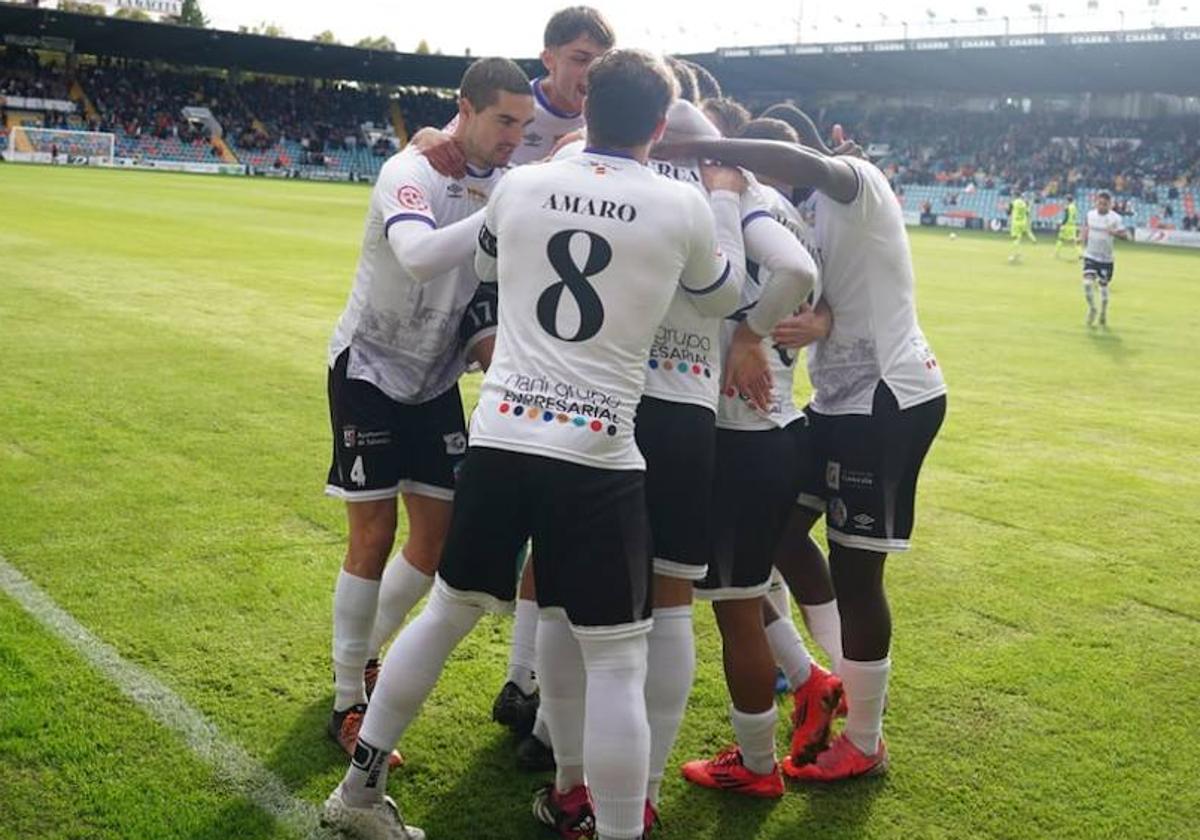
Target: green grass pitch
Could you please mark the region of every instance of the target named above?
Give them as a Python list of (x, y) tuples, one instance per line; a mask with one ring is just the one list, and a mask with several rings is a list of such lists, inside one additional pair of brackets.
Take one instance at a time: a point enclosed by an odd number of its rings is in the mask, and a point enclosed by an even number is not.
[[(778, 803), (741, 801), (684, 786), (677, 764), (723, 746), (731, 735), (714, 626), (707, 608), (697, 608), (699, 676), (665, 785), (663, 840), (747, 838), (1188, 838), (1200, 833), (1200, 254), (1119, 244), (1109, 330), (1087, 330), (1077, 264), (1053, 259), (1051, 242), (1026, 249), (1023, 265), (1009, 266), (1004, 238), (921, 230), (913, 235), (921, 318), (950, 383), (949, 415), (923, 475), (915, 550), (888, 564), (895, 623), (894, 678), (886, 723), (893, 768), (886, 778), (820, 790), (794, 788)], [(329, 652), (331, 592), (344, 537), (343, 509), (320, 493), (330, 451), (325, 396), (325, 344), (350, 287), (368, 195), (362, 187), (2, 165), (0, 189), (0, 553), (121, 655), (164, 681), (306, 801), (320, 803), (345, 766), (322, 732), (331, 699)], [(0, 595), (0, 838), (268, 838), (285, 833), (16, 605)], [(402, 745), (410, 764), (389, 781), (408, 816), (435, 840), (548, 838), (527, 812), (534, 779), (516, 772), (507, 735), (489, 722), (490, 701), (503, 679), (509, 620), (487, 619), (458, 651), (426, 709)]]

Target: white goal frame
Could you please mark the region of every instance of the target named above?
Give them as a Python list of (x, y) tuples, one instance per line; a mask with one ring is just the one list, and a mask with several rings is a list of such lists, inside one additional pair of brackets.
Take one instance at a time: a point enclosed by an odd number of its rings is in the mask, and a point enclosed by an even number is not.
[(5, 155), (9, 160), (26, 162), (103, 165), (113, 165), (115, 154), (115, 135), (111, 133), (46, 128), (18, 125), (9, 128), (8, 147)]

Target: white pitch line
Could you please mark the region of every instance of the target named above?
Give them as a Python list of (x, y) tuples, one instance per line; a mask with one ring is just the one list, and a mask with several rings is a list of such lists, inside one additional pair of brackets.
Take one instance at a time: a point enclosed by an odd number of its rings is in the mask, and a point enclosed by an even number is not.
[(293, 796), (279, 778), (235, 744), (223, 737), (215, 726), (168, 687), (138, 666), (123, 659), (113, 647), (95, 636), (17, 569), (0, 556), (0, 590), (12, 598), (42, 625), (77, 651), (153, 719), (179, 735), (191, 750), (215, 769), (219, 777), (237, 794), (244, 796), (291, 831), (304, 837), (321, 836), (316, 807)]

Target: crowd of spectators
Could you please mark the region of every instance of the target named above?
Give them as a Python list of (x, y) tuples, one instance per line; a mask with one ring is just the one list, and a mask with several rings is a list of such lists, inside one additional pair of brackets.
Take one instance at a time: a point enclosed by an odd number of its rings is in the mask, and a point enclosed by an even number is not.
[[(874, 114), (856, 123), (846, 123), (848, 133), (865, 146), (875, 143), (889, 148), (879, 161), (888, 168), (895, 184), (939, 184), (952, 187), (1031, 191), (1051, 196), (1081, 188), (1106, 189), (1147, 201), (1157, 201), (1170, 190), (1200, 185), (1200, 119), (1125, 120), (1092, 120), (1004, 111), (980, 114), (957, 112), (938, 113), (915, 109), (907, 111)], [(841, 121), (836, 113), (824, 117), (830, 124)]]
[[(1080, 189), (1107, 189), (1145, 203), (1175, 202), (1179, 189), (1200, 186), (1200, 119), (1166, 119), (1153, 121), (1083, 120), (1066, 115), (1028, 114), (1012, 108), (985, 113), (920, 109), (864, 111), (860, 106), (836, 105), (813, 111), (823, 128), (841, 122), (849, 136), (872, 150), (899, 193), (907, 185), (941, 185), (969, 192), (976, 189), (1031, 192), (1050, 197)], [(410, 132), (425, 125), (443, 126), (457, 113), (454, 95), (421, 89), (401, 89), (397, 94), (349, 83), (239, 76), (223, 72), (185, 72), (128, 60), (101, 59), (94, 63), (81, 62), (74, 72), (95, 109), (87, 118), (48, 111), (41, 117), (44, 126), (109, 131), (137, 138), (175, 139), (186, 144), (209, 144), (208, 128), (183, 116), (185, 105), (207, 106), (224, 128), (226, 139), (235, 150), (317, 167), (347, 152), (383, 159), (396, 149), (390, 129), (389, 99), (396, 96)], [(0, 51), (0, 95), (67, 99), (72, 84), (63, 64), (40, 65), (36, 52), (10, 47)], [(1170, 222), (1196, 228), (1196, 216), (1186, 217), (1167, 205), (1160, 214)]]

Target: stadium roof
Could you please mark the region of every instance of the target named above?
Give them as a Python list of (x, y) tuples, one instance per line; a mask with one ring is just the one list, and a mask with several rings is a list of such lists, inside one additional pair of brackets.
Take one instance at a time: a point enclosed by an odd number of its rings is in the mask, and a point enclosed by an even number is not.
[(800, 44), (726, 49), (691, 57), (710, 68), (733, 93), (860, 91), (887, 93), (954, 91), (966, 93), (1115, 93), (1135, 91), (1195, 95), (1200, 74), (1200, 28), (1111, 32), (945, 38), (825, 44)]
[[(733, 95), (796, 94), (837, 91), (904, 93), (947, 91), (987, 94), (1160, 92), (1195, 95), (1200, 74), (1200, 28), (1097, 33), (938, 38), (855, 43), (807, 44), (729, 48), (690, 57), (710, 68)], [(168, 62), (175, 65), (226, 68), (283, 75), (452, 88), (457, 85), (471, 57), (417, 55), (166, 24), (75, 14), (24, 6), (0, 5), (0, 36), (8, 43), (86, 54)], [(535, 59), (521, 61), (528, 72), (540, 73), (540, 62)]]
[(132, 20), (69, 13), (0, 4), (0, 34), (6, 43), (92, 55), (162, 61), (177, 65), (222, 68), (294, 76), (455, 88), (471, 59), (467, 57), (437, 56), (361, 49), (353, 47)]

